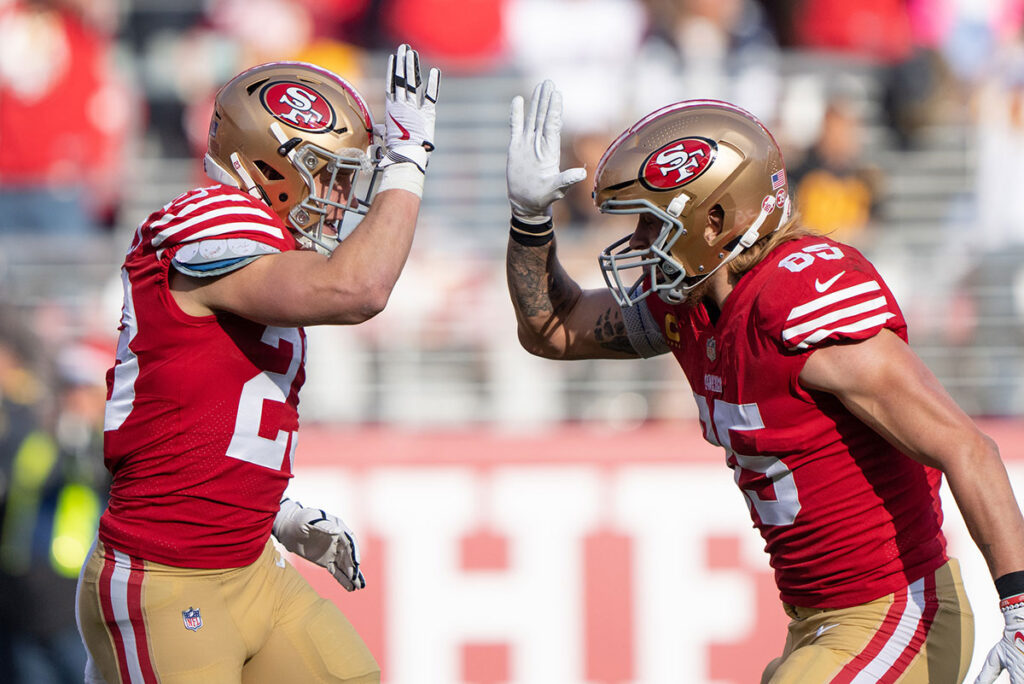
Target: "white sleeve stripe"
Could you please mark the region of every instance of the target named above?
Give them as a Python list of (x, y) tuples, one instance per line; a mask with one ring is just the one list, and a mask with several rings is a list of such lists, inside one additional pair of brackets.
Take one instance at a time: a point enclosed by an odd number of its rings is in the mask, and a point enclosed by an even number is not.
[(267, 217), (266, 213), (257, 208), (248, 206), (242, 207), (228, 207), (206, 211), (183, 222), (170, 229), (162, 230), (153, 240), (154, 246), (157, 246), (169, 237), (183, 230), (185, 230), (205, 221), (236, 214), (263, 217)]
[(261, 232), (276, 237), (282, 237), (281, 229), (275, 226), (269, 226), (262, 224), (250, 222), (232, 222), (234, 223), (219, 224), (215, 226), (199, 231), (188, 238), (187, 242), (189, 242), (227, 233), (240, 230)]
[(235, 195), (215, 195), (199, 201), (189, 203), (179, 214), (179, 216), (185, 216), (190, 214), (199, 208), (212, 204), (227, 202), (243, 205), (252, 210), (256, 210), (255, 213), (265, 215), (268, 219), (272, 219), (270, 213), (264, 209), (250, 205), (249, 201), (246, 197)]
[(864, 293), (879, 290), (881, 286), (874, 280), (849, 287), (815, 299), (792, 309), (787, 320), (792, 320), (840, 301), (854, 297)]
[(885, 307), (886, 301), (884, 295), (871, 300), (828, 313), (819, 317), (783, 330), (783, 338), (787, 340), (844, 318), (854, 317), (864, 313)]
[[(168, 238), (197, 224), (224, 216), (241, 215), (253, 215), (259, 217), (269, 217), (266, 213), (256, 207), (230, 207), (204, 212), (173, 227), (159, 232), (152, 240), (153, 247), (158, 247)], [(278, 236), (284, 235), (279, 227), (261, 224), (253, 222), (252, 226), (260, 226), (259, 231)]]
[(832, 329), (821, 329), (812, 334), (805, 337), (803, 341), (790, 348), (793, 349), (807, 349), (813, 344), (815, 344), (835, 333), (849, 333), (858, 332), (875, 327), (879, 327), (896, 315), (890, 312), (881, 314), (857, 321), (850, 324)]
[(167, 213), (161, 218), (149, 224), (150, 228), (155, 230), (164, 226), (177, 217), (175, 214)]
[[(158, 220), (150, 224), (151, 228), (155, 229), (166, 225), (173, 220), (179, 218), (189, 215), (199, 208), (212, 204), (225, 203), (230, 203), (242, 205), (248, 205), (248, 200), (244, 197), (233, 195), (217, 195), (186, 202), (181, 210), (176, 213), (168, 213)], [(269, 212), (260, 209), (267, 218), (272, 220)]]

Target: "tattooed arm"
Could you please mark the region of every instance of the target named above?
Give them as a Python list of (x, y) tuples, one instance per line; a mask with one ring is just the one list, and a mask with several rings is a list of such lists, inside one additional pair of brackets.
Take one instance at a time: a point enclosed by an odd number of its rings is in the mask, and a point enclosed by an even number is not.
[(583, 290), (566, 272), (557, 258), (554, 240), (539, 246), (527, 246), (509, 239), (506, 258), (508, 286), (518, 322), (518, 334), (522, 346), (533, 355), (557, 359), (612, 358), (639, 358), (628, 337), (620, 308), (608, 289)]
[(565, 271), (557, 259), (551, 219), (551, 205), (563, 197), (568, 187), (587, 177), (584, 168), (560, 170), (562, 96), (549, 79), (535, 87), (527, 108), (522, 96), (513, 97), (510, 110), (510, 139), (506, 173), (511, 211), (511, 233), (507, 253), (507, 271), (509, 290), (518, 321), (519, 339), (526, 350), (538, 356), (559, 359), (605, 358), (632, 358), (638, 356), (629, 340), (621, 311), (610, 291), (606, 289), (584, 291)]

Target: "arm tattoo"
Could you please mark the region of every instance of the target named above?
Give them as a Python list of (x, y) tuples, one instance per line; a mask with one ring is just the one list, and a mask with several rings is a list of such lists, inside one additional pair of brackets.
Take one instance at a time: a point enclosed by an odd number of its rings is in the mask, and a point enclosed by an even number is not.
[(617, 307), (607, 309), (598, 319), (595, 324), (594, 331), (595, 339), (600, 346), (613, 351), (635, 354), (635, 349), (630, 341), (620, 311)]
[(550, 323), (556, 313), (564, 310), (572, 305), (578, 297), (578, 290), (558, 263), (553, 249), (540, 250), (534, 247), (525, 247), (511, 242), (507, 254), (507, 265), (510, 289), (515, 307), (523, 317), (530, 318), (544, 317)]
[(535, 248), (526, 248), (510, 241), (507, 254), (507, 267), (510, 289), (515, 307), (524, 317), (531, 318), (545, 315), (550, 316), (553, 312), (553, 305), (548, 295), (547, 286), (548, 275), (546, 271), (546, 259), (541, 257), (538, 252), (546, 257), (548, 250), (539, 250)]

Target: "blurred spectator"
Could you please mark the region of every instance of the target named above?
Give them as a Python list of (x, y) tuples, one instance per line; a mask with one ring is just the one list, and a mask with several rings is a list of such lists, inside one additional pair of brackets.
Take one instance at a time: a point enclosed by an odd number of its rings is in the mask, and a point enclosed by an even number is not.
[(872, 0), (851, 3), (846, 0), (803, 0), (794, 16), (796, 47), (831, 54), (842, 59), (854, 59), (877, 67), (882, 88), (884, 112), (897, 144), (904, 149), (914, 145), (921, 129), (949, 115), (949, 102), (959, 99), (951, 87), (948, 65), (939, 47), (945, 27), (946, 5), (957, 0)]
[(55, 233), (85, 232), (112, 225), (117, 209), (124, 151), (136, 102), (112, 60), (112, 37), (83, 18), (76, 8), (79, 3), (56, 0), (12, 0), (0, 5), (0, 204), (0, 232), (27, 230)]
[(56, 415), (49, 417), (41, 409), (42, 381), (31, 368), (31, 360), (6, 338), (0, 341), (0, 386), (14, 388), (0, 400), (6, 424), (0, 439), (0, 480), (6, 483), (0, 494), (0, 640), (9, 648), (9, 672), (0, 672), (0, 680), (17, 684), (61, 684), (82, 681), (86, 654), (75, 626), (75, 595), (78, 573), (92, 543), (108, 484), (101, 448), (105, 399), (104, 372), (107, 358), (88, 343), (69, 344), (58, 358), (56, 376), (58, 385)]
[(869, 240), (868, 230), (877, 216), (882, 171), (864, 159), (862, 122), (854, 102), (842, 97), (830, 99), (825, 109), (817, 139), (800, 162), (790, 168), (790, 185), (793, 189), (795, 203), (805, 224), (837, 240), (863, 247)]
[[(10, 310), (0, 308), (0, 535), (3, 531), (3, 512), (7, 507), (15, 457), (20, 447), (39, 423), (38, 409), (41, 398), (41, 382), (28, 367), (27, 356), (32, 353), (33, 340), (24, 334), (20, 319)], [(14, 682), (13, 639), (17, 633), (13, 619), (17, 617), (13, 584), (4, 571), (0, 570), (0, 682)]]
[(178, 10), (170, 21), (151, 12), (137, 13), (133, 21), (133, 31), (150, 37), (138, 41), (136, 47), (144, 56), (146, 80), (153, 110), (154, 133), (164, 155), (173, 158), (194, 160), (190, 182), (206, 183), (201, 161), (205, 153), (214, 97), (219, 88), (239, 71), (263, 63), (286, 60), (311, 62), (337, 73), (359, 89), (366, 70), (367, 54), (360, 44), (339, 39), (340, 35), (351, 35), (351, 24), (370, 21), (359, 17), (380, 3), (368, 0), (349, 3), (336, 0), (314, 4), (313, 0), (212, 0), (204, 4), (202, 12)]
[(752, 0), (644, 0), (648, 21), (647, 34), (638, 52), (637, 63), (629, 82), (634, 100), (634, 114), (640, 114), (683, 99), (719, 99), (733, 102), (769, 122), (775, 118), (780, 76), (778, 43), (762, 7)]
[(940, 52), (929, 48), (920, 48), (914, 50), (907, 59), (887, 66), (881, 75), (883, 89), (882, 104), (886, 122), (894, 135), (896, 144), (902, 149), (908, 149), (916, 145), (922, 131), (932, 124), (948, 123), (956, 118), (964, 100), (962, 91), (958, 88), (948, 64)]
[(799, 13), (803, 0), (757, 0), (757, 4), (762, 8), (764, 15), (779, 46), (785, 50), (789, 50), (799, 42), (796, 31), (796, 19)]
[(210, 37), (208, 41), (197, 44), (185, 42), (203, 18), (202, 11), (186, 2), (180, 7), (166, 6), (157, 11), (143, 3), (132, 3), (126, 11), (122, 23), (120, 40), (125, 49), (130, 53), (145, 95), (147, 143), (155, 154), (177, 157), (188, 148), (184, 134), (182, 119), (183, 106), (178, 85), (181, 71), (187, 71), (194, 60), (205, 60), (207, 71), (217, 71), (231, 51), (222, 39)]
[(475, 0), (468, 2), (461, 0), (389, 0), (382, 9), (385, 19), (386, 32), (384, 36), (389, 50), (391, 44), (410, 43), (426, 58), (437, 63), (443, 69), (456, 72), (471, 72), (494, 68), (504, 48), (503, 33), (503, 10), (507, 0)]
[(861, 0), (857, 2), (846, 0), (803, 0), (796, 18), (797, 39), (801, 47), (819, 50), (836, 51), (854, 56), (867, 57), (893, 63), (903, 61), (910, 56), (913, 45), (912, 32), (907, 0)]
[(973, 324), (963, 341), (970, 346), (984, 345), (990, 349), (986, 354), (964, 355), (965, 374), (985, 378), (986, 392), (977, 398), (977, 412), (989, 415), (1019, 415), (1024, 409), (1024, 396), (1019, 381), (1022, 370), (1016, 351), (1024, 344), (1024, 193), (1020, 192), (1024, 184), (1024, 40), (1019, 38), (1005, 46), (989, 63), (988, 76), (978, 84), (973, 108), (975, 119), (970, 145), (976, 155), (973, 193), (964, 220), (970, 222), (968, 229), (958, 224), (947, 238), (948, 253), (968, 262), (962, 265), (950, 259), (946, 268), (960, 268), (963, 273), (960, 290), (968, 295)]
[(633, 61), (643, 38), (647, 20), (642, 5), (634, 0), (507, 0), (504, 23), (509, 63), (523, 75), (523, 82), (531, 87), (549, 77), (557, 84), (564, 97), (565, 134), (589, 131), (605, 132), (619, 128), (623, 121), (632, 120), (637, 112), (632, 81), (641, 76), (634, 67)]
[(1024, 3), (1020, 0), (988, 0), (984, 3), (973, 0), (912, 0), (910, 4), (911, 16), (919, 39), (924, 45), (938, 49), (956, 78), (970, 82), (984, 79), (992, 65), (992, 58), (1002, 46), (1012, 42), (1020, 32), (1024, 18)]
[(383, 38), (383, 16), (391, 0), (296, 0), (316, 15), (316, 20), (314, 24), (315, 39), (325, 39), (333, 41), (339, 41), (368, 50), (381, 49), (390, 50), (394, 47)]

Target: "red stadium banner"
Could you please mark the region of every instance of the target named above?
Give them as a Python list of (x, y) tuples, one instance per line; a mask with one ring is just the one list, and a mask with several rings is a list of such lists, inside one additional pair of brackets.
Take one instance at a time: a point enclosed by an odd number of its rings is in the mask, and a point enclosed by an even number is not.
[[(304, 427), (289, 496), (338, 514), (354, 529), (360, 541), (367, 589), (347, 595), (325, 571), (295, 557), (293, 562), (320, 592), (338, 604), (374, 651), (388, 684), (436, 683), (689, 683), (742, 684), (759, 681), (762, 668), (782, 651), (787, 624), (761, 542), (720, 450), (703, 442), (695, 420), (673, 425), (646, 425), (626, 432), (581, 425), (499, 432), (483, 428), (463, 431)], [(983, 560), (969, 538), (950, 495), (943, 489), (949, 551), (961, 560), (967, 591), (977, 617), (977, 647), (970, 680), (1000, 633), (1002, 622)], [(1024, 491), (1024, 421), (983, 421), (982, 428), (999, 443), (1017, 491)]]

